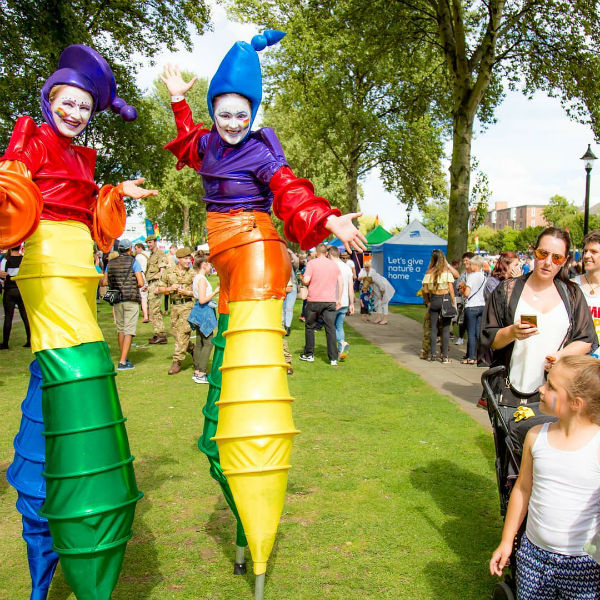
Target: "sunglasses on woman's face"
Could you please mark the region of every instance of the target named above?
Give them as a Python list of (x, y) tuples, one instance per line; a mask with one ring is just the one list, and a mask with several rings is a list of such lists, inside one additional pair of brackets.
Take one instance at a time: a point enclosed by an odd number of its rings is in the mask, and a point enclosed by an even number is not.
[(549, 251), (539, 249), (535, 249), (534, 252), (535, 258), (541, 261), (546, 260), (548, 256), (551, 256), (551, 259), (554, 264), (560, 266), (566, 261), (566, 257), (559, 254), (550, 253)]

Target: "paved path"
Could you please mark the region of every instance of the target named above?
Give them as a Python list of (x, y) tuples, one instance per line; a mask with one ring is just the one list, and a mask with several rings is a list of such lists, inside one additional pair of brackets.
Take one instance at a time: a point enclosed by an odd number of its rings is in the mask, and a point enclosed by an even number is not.
[(382, 326), (360, 321), (359, 306), (355, 305), (356, 311), (354, 316), (346, 318), (345, 323), (370, 342), (378, 346), (397, 361), (401, 365), (417, 374), (438, 391), (451, 397), (461, 408), (487, 429), (491, 429), (487, 411), (477, 406), (477, 401), (480, 397), (482, 388), (480, 378), (485, 369), (470, 365), (462, 365), (461, 361), (466, 346), (457, 346), (450, 341), (449, 355), (453, 362), (448, 364), (443, 364), (439, 361), (431, 362), (420, 359), (422, 335), (422, 324), (401, 314), (388, 314), (389, 325)]

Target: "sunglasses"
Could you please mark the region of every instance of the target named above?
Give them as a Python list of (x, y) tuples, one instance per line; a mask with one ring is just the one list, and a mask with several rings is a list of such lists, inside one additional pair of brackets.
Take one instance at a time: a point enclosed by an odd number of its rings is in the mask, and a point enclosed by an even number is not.
[(535, 249), (534, 252), (535, 258), (541, 261), (546, 260), (548, 256), (551, 256), (552, 263), (559, 266), (563, 264), (567, 258), (559, 254), (550, 253), (549, 251), (539, 249)]

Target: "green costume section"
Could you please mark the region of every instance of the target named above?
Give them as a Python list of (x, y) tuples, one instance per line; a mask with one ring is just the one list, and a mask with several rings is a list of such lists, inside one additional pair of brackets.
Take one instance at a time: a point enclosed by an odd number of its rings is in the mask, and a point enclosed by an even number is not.
[(248, 545), (243, 528), (231, 490), (220, 465), (219, 454), (216, 442), (210, 439), (216, 435), (219, 408), (216, 404), (220, 397), (222, 376), (220, 369), (222, 365), (225, 346), (224, 332), (228, 330), (229, 314), (219, 314), (218, 332), (214, 337), (212, 342), (215, 347), (210, 375), (208, 377), (210, 384), (206, 404), (202, 411), (204, 416), (204, 426), (202, 435), (198, 441), (198, 448), (207, 455), (210, 466), (210, 474), (220, 485), (226, 500), (234, 515), (237, 523), (236, 542), (237, 546), (244, 547)]
[(63, 572), (78, 600), (109, 600), (118, 579), (127, 541), (131, 538), (135, 504), (143, 495), (137, 488), (125, 426), (116, 388), (114, 368), (106, 342), (95, 342), (72, 347), (40, 351), (35, 355), (42, 371), (42, 407), (46, 445), (46, 476), (47, 499), (39, 514), (48, 519), (54, 549), (59, 555)]

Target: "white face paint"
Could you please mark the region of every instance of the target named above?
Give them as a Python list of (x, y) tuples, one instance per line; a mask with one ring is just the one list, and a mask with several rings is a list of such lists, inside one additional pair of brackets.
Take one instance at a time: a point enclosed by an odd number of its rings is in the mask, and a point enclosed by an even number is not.
[(247, 99), (240, 95), (231, 93), (219, 96), (215, 101), (214, 112), (216, 128), (221, 138), (229, 144), (236, 145), (244, 139), (248, 131), (250, 123), (251, 111), (250, 103)]
[(54, 122), (60, 134), (71, 138), (77, 136), (85, 127), (91, 118), (93, 105), (93, 97), (87, 92), (75, 86), (65, 85), (60, 87), (50, 105)]

